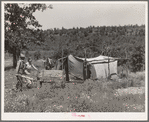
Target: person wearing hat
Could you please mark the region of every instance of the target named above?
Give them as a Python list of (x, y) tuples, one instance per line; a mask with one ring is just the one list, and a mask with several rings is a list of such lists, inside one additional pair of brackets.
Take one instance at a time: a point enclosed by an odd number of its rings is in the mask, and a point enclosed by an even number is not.
[[(20, 58), (18, 62), (17, 61), (16, 74), (23, 75), (24, 74), (25, 66), (25, 55), (21, 53), (20, 56)], [(22, 82), (23, 78), (21, 76), (17, 76), (17, 81), (18, 81), (16, 85), (16, 89), (17, 91), (20, 87), (20, 91), (22, 91), (22, 84), (23, 80)]]
[[(26, 75), (30, 75), (31, 74), (31, 70), (34, 69), (38, 71), (38, 69), (32, 64), (32, 60), (29, 56), (28, 61), (25, 65), (25, 73)], [(27, 79), (27, 84), (28, 82), (27, 87), (30, 83), (31, 85), (31, 80)]]

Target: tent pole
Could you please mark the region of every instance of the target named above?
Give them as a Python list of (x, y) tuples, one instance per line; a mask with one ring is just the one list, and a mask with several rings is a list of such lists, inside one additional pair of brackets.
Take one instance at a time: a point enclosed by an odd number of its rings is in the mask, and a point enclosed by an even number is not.
[(62, 71), (63, 69), (63, 47), (62, 49)]
[(85, 50), (85, 61), (86, 59), (86, 48)]
[(85, 52), (85, 79), (86, 81), (87, 73), (87, 69), (86, 56), (86, 49)]
[[(126, 65), (127, 75), (127, 79), (128, 77), (128, 68), (127, 63), (126, 61)], [(127, 52), (125, 47), (125, 50), (126, 58), (127, 60)]]
[(85, 60), (83, 64), (83, 79), (85, 82), (86, 78), (86, 48), (85, 51)]
[(86, 80), (86, 48), (85, 51), (85, 63), (84, 61), (85, 71), (84, 80)]
[(64, 78), (64, 74), (63, 65), (63, 46), (62, 48), (62, 78)]
[(68, 61), (68, 56), (66, 59), (65, 71), (66, 75), (66, 81), (69, 81), (69, 74)]
[(109, 61), (109, 51), (108, 53), (108, 78), (110, 76), (110, 72)]

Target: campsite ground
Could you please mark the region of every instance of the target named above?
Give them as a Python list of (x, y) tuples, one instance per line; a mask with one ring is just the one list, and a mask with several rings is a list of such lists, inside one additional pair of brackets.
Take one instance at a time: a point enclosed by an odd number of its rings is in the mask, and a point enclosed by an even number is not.
[(22, 92), (17, 92), (12, 90), (15, 85), (17, 81), (15, 75), (15, 69), (12, 68), (12, 58), (5, 58), (5, 73), (4, 82), (5, 86), (4, 93), (4, 111), (7, 112), (144, 112), (145, 110), (145, 72), (130, 73), (127, 79), (123, 78), (119, 80), (105, 82), (104, 79), (97, 81), (87, 80), (83, 83), (76, 83), (75, 81), (71, 81), (71, 83), (66, 83), (65, 89), (59, 88), (54, 88), (49, 84), (44, 84), (42, 88), (39, 89), (35, 88), (30, 89), (26, 89)]

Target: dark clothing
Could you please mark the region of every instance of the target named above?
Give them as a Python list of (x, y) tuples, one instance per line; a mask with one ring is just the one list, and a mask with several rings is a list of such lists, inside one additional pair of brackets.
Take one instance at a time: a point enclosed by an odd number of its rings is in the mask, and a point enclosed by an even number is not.
[(23, 82), (23, 78), (19, 76), (17, 76), (17, 81), (16, 88), (18, 91), (18, 88), (21, 92), (22, 90)]
[[(24, 74), (25, 67), (25, 63), (24, 60), (19, 60), (17, 64), (16, 73), (22, 75)], [(23, 82), (23, 78), (21, 76), (17, 76), (17, 81), (16, 88), (18, 91), (18, 88), (21, 92), (22, 90)]]
[(25, 64), (24, 60), (19, 60), (17, 64), (16, 73), (19, 74), (23, 75), (24, 73), (25, 68)]

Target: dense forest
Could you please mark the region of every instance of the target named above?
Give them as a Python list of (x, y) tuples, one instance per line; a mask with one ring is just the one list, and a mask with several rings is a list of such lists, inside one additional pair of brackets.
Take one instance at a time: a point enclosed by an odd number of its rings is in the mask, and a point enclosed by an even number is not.
[[(123, 60), (119, 60), (119, 65), (124, 65), (127, 61), (129, 65), (129, 68), (133, 71), (137, 71), (144, 70), (145, 60), (145, 25), (137, 26), (139, 25), (128, 25), (126, 26), (104, 26), (98, 27), (90, 26), (86, 28), (81, 28), (83, 27), (78, 28), (66, 29), (64, 28), (60, 29), (54, 28), (55, 29), (42, 30), (38, 29), (34, 30), (32, 29), (23, 30), (21, 39), (28, 40), (33, 40), (28, 43), (27, 42), (29, 41), (25, 41), (24, 45), (24, 50), (35, 51), (39, 50), (38, 51), (39, 54), (41, 50), (49, 51), (53, 51), (54, 52), (52, 57), (50, 58), (54, 58), (57, 59), (62, 57), (62, 48), (63, 50), (63, 56), (68, 56), (66, 55), (70, 54), (81, 57), (85, 57), (85, 49), (86, 51), (86, 56), (89, 58), (98, 56), (102, 54), (103, 55), (119, 58), (122, 58)], [(7, 48), (7, 44), (6, 47), (4, 48)]]

